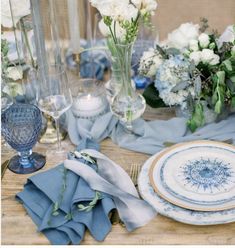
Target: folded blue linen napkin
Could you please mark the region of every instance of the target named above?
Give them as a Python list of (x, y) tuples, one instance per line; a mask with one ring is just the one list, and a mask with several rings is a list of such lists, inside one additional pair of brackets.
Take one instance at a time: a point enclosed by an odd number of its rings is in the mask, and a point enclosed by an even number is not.
[(129, 232), (137, 228), (143, 226), (156, 216), (156, 211), (146, 202), (140, 199), (137, 191), (133, 183), (127, 173), (118, 165), (101, 153), (97, 151), (99, 146), (91, 140), (84, 138), (78, 148), (79, 152), (70, 153), (69, 158), (62, 164), (45, 172), (43, 172), (29, 178), (22, 192), (16, 194), (16, 199), (21, 202), (30, 216), (37, 226), (39, 231), (45, 234), (52, 244), (79, 244), (83, 238), (86, 229), (87, 227), (91, 234), (97, 241), (102, 241), (111, 229), (111, 224), (109, 218), (109, 214), (112, 209), (117, 209), (120, 217)]
[(74, 117), (71, 111), (68, 111), (67, 115), (69, 136), (72, 142), (77, 145), (84, 139), (88, 138), (98, 142), (110, 136), (112, 140), (121, 147), (140, 152), (150, 154), (154, 154), (165, 147), (164, 143), (167, 142), (178, 143), (192, 140), (211, 139), (222, 141), (228, 139), (232, 139), (235, 145), (235, 114), (230, 115), (228, 118), (217, 123), (212, 123), (198, 129), (196, 132), (192, 133), (187, 129), (186, 120), (185, 118), (173, 118), (169, 120), (162, 120), (146, 121), (140, 118), (133, 123), (133, 133), (127, 133), (124, 127), (111, 112), (107, 113), (93, 121)]
[[(116, 208), (112, 198), (107, 194), (100, 192), (100, 199), (90, 211), (80, 211), (77, 205), (82, 204), (85, 206), (95, 198), (96, 191), (90, 188), (86, 181), (70, 170), (66, 169), (62, 163), (54, 168), (44, 172), (39, 173), (29, 178), (22, 191), (16, 195), (16, 199), (23, 204), (27, 212), (37, 226), (39, 231), (45, 234), (51, 243), (52, 244), (79, 244), (83, 238), (86, 228), (90, 231), (91, 235), (98, 241), (102, 241), (111, 229), (111, 223), (108, 216), (111, 210)], [(78, 146), (78, 150), (85, 148), (97, 149), (99, 147), (94, 143), (87, 140)], [(94, 170), (98, 169), (95, 166), (79, 158), (80, 162), (88, 164)], [(70, 159), (73, 159), (70, 155)]]

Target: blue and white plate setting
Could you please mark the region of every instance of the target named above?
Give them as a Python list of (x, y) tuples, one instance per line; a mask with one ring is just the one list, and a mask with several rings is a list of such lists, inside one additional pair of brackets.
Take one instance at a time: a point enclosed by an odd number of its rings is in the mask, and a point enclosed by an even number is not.
[(156, 158), (152, 165), (149, 176), (150, 176), (150, 181), (153, 187), (158, 194), (170, 202), (176, 205), (193, 210), (208, 211), (213, 211), (229, 209), (235, 207), (235, 147), (226, 144), (206, 141), (198, 141), (178, 145), (169, 149), (164, 153), (156, 157)]
[[(206, 141), (198, 141), (180, 144), (156, 154), (147, 160), (143, 166), (139, 176), (138, 183), (141, 196), (153, 206), (159, 213), (163, 215), (184, 223), (196, 225), (211, 225), (235, 222), (234, 190), (235, 186), (235, 147), (221, 143)], [(157, 164), (159, 160), (162, 164)], [(161, 192), (159, 194), (159, 187)]]

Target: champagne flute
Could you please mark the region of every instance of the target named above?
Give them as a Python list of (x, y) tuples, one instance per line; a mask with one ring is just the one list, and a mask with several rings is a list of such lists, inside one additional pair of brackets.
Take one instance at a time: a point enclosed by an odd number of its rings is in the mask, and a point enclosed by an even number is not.
[(62, 149), (59, 128), (59, 120), (60, 116), (66, 112), (72, 105), (72, 97), (70, 89), (68, 83), (66, 72), (63, 65), (51, 65), (43, 70), (46, 74), (43, 78), (40, 79), (39, 85), (37, 91), (37, 104), (41, 111), (50, 116), (54, 119), (56, 127), (57, 137), (57, 149), (52, 151), (58, 153), (64, 153), (66, 150)]

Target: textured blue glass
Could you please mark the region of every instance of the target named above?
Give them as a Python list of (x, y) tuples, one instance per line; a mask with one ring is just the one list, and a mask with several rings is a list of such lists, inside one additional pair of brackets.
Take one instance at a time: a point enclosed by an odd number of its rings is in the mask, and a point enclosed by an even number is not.
[(36, 143), (38, 139), (42, 125), (42, 119), (40, 110), (36, 106), (29, 104), (13, 104), (12, 106), (2, 113), (1, 117), (2, 127), (2, 134), (7, 142), (11, 147), (19, 152), (29, 151)]

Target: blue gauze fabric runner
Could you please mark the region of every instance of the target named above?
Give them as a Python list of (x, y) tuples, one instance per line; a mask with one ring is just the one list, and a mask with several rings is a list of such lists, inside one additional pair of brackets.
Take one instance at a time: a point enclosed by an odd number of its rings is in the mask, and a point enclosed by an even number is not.
[(169, 120), (157, 120), (148, 122), (141, 119), (136, 120), (133, 125), (133, 133), (127, 134), (122, 124), (109, 112), (93, 121), (85, 119), (79, 119), (74, 117), (71, 111), (68, 111), (68, 130), (69, 136), (72, 142), (77, 145), (84, 139), (88, 138), (98, 142), (110, 136), (112, 140), (121, 147), (135, 151), (150, 154), (154, 154), (164, 148), (164, 142), (171, 142), (176, 143), (194, 140), (211, 139), (221, 141), (229, 139), (233, 139), (233, 144), (235, 144), (235, 114), (228, 117), (228, 118), (217, 123), (212, 123), (205, 126), (192, 133), (187, 130), (186, 122), (186, 118), (173, 118)]

